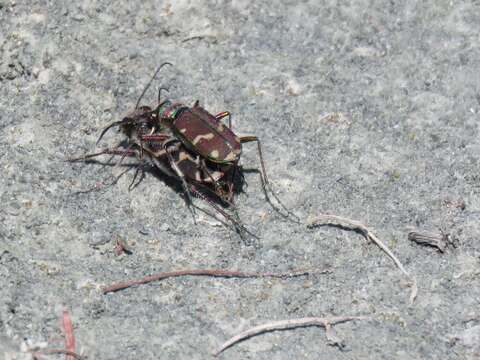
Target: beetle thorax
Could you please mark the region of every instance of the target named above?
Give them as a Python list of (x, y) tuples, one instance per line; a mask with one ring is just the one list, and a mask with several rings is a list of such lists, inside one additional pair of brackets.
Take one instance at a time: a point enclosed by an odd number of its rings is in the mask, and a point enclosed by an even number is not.
[(173, 121), (179, 113), (179, 111), (186, 107), (186, 106), (180, 103), (173, 103), (169, 100), (165, 100), (160, 107), (159, 112), (161, 120), (162, 119), (169, 119)]

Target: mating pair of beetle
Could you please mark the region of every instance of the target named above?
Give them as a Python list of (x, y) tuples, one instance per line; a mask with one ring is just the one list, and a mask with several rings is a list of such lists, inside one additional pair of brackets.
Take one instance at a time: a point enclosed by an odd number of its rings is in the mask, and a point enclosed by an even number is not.
[[(171, 63), (163, 63), (158, 68), (138, 100), (135, 109), (120, 121), (116, 121), (105, 128), (98, 139), (97, 144), (109, 129), (119, 126), (127, 137), (129, 144), (127, 148), (106, 149), (98, 153), (87, 155), (75, 160), (83, 160), (104, 154), (121, 155), (122, 159), (127, 156), (135, 156), (143, 161), (145, 157), (164, 174), (180, 181), (190, 203), (192, 193), (205, 200), (229, 221), (243, 228), (241, 224), (204, 195), (199, 189), (211, 191), (225, 204), (233, 206), (233, 201), (235, 178), (239, 170), (238, 165), (242, 151), (242, 144), (248, 142), (257, 142), (261, 168), (261, 177), (263, 188), (268, 200), (267, 189), (288, 214), (292, 215), (283, 205), (271, 189), (267, 178), (259, 139), (255, 136), (236, 136), (231, 129), (231, 117), (228, 111), (213, 115), (200, 106), (198, 101), (191, 107), (168, 100), (161, 101), (161, 91), (166, 89), (160, 88), (156, 107), (140, 106), (140, 101), (162, 67)], [(228, 117), (228, 127), (221, 122)]]

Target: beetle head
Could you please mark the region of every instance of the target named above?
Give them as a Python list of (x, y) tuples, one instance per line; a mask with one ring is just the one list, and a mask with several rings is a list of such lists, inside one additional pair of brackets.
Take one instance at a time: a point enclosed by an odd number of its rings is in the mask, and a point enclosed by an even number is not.
[(97, 145), (109, 129), (115, 127), (120, 127), (125, 134), (129, 137), (142, 135), (147, 133), (154, 127), (155, 123), (156, 114), (150, 107), (146, 106), (140, 106), (124, 117), (121, 121), (117, 121), (112, 123), (103, 129), (97, 141)]

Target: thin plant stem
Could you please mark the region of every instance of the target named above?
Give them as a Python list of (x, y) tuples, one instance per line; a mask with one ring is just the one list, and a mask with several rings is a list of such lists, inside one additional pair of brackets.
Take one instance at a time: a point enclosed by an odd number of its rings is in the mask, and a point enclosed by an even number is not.
[(251, 337), (268, 332), (279, 330), (286, 330), (300, 327), (319, 326), (326, 328), (326, 335), (328, 340), (332, 341), (336, 344), (338, 340), (334, 334), (332, 334), (332, 326), (339, 323), (356, 320), (363, 320), (367, 317), (349, 316), (342, 316), (340, 317), (322, 318), (316, 317), (312, 317), (295, 319), (283, 320), (271, 322), (254, 327), (240, 333), (231, 338), (220, 346), (217, 350), (213, 352), (214, 357), (220, 355), (223, 351), (237, 343)]
[(360, 222), (339, 216), (326, 214), (322, 214), (310, 219), (307, 223), (307, 227), (313, 227), (327, 225), (336, 226), (360, 232), (367, 240), (370, 240), (383, 250), (394, 262), (403, 274), (411, 281), (410, 286), (411, 286), (410, 305), (414, 302), (418, 292), (418, 288), (416, 278), (408, 273), (398, 258), (393, 253), (370, 229)]
[(192, 269), (188, 270), (184, 270), (165, 272), (149, 276), (136, 280), (132, 280), (115, 283), (104, 288), (103, 293), (105, 294), (125, 289), (133, 286), (140, 285), (173, 277), (190, 276), (205, 276), (231, 278), (264, 278), (268, 277), (273, 278), (288, 278), (309, 275), (307, 274), (318, 273), (317, 271), (310, 271), (304, 270), (281, 273), (274, 273), (246, 272), (234, 271), (219, 269)]

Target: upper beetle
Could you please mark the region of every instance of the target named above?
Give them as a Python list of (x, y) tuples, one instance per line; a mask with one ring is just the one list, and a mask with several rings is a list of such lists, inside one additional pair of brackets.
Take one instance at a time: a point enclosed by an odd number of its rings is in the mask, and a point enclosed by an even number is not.
[(177, 103), (173, 103), (169, 100), (165, 100), (158, 106), (157, 111), (160, 124), (169, 128), (176, 137), (188, 148), (202, 157), (214, 163), (221, 164), (229, 164), (238, 162), (242, 151), (242, 139), (236, 136), (229, 127), (225, 126), (220, 120), (226, 117), (230, 117), (230, 112), (222, 112), (214, 116), (203, 108), (198, 105), (198, 100), (192, 107), (188, 107), (182, 104)]

